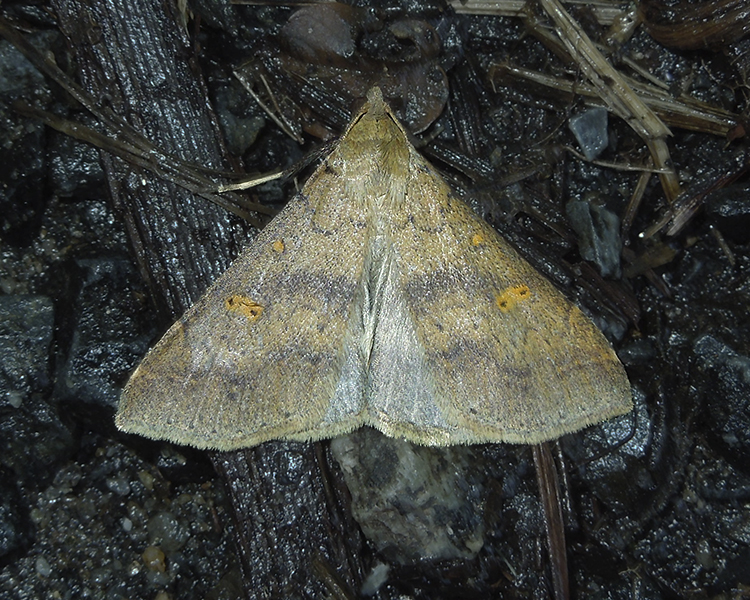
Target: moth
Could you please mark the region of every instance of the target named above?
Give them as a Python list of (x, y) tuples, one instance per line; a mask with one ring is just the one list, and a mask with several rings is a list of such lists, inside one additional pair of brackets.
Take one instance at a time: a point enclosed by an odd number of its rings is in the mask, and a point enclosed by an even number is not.
[(623, 365), (597, 327), (451, 191), (436, 170), (418, 153), (376, 87), (334, 148), (299, 192), (228, 269), (147, 354), (124, 388), (115, 422), (124, 431), (202, 448), (228, 450), (253, 446), (268, 440), (316, 440), (342, 435), (364, 425), (416, 443), (435, 446), (497, 442), (532, 444), (555, 438), (632, 410), (631, 390)]

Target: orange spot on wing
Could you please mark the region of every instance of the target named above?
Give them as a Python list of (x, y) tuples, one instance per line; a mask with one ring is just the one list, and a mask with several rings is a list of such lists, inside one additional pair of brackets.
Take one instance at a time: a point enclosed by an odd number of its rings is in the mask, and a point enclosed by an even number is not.
[(236, 295), (228, 297), (225, 301), (225, 306), (228, 311), (240, 313), (251, 322), (257, 320), (261, 315), (264, 309), (264, 307), (246, 296)]
[(472, 238), (471, 241), (472, 246), (478, 246), (484, 243), (486, 241), (485, 240), (484, 236), (480, 233), (475, 233)]
[(513, 309), (518, 303), (530, 298), (531, 294), (530, 288), (524, 284), (519, 285), (508, 288), (496, 296), (496, 303), (501, 312), (506, 313)]
[(285, 244), (283, 240), (284, 239), (277, 239), (272, 243), (272, 247), (275, 252), (280, 254), (284, 252), (285, 250)]

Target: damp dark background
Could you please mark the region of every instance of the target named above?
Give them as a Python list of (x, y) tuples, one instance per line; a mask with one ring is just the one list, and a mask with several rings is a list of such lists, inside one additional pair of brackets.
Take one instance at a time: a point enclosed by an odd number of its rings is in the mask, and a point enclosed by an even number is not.
[[(642, 25), (609, 55), (619, 69), (630, 60), (666, 85), (666, 93), (677, 105), (683, 92), (732, 114), (713, 134), (672, 126), (671, 159), (686, 194), (674, 214), (687, 222), (670, 236), (666, 228), (643, 238), (669, 210), (656, 175), (645, 183), (643, 200), (632, 218), (623, 219), (640, 174), (610, 164), (643, 166), (649, 157), (643, 143), (621, 119), (587, 107), (580, 96), (549, 92), (511, 76), (514, 66), (581, 83), (575, 68), (562, 66), (520, 18), (457, 14), (448, 6), (408, 2), (383, 6), (376, 15), (342, 13), (346, 31), (319, 56), (283, 27), (293, 8), (236, 6), (204, 1), (191, 6), (183, 21), (169, 10), (160, 17), (189, 41), (178, 58), (201, 74), (225, 142), (226, 169), (266, 171), (289, 166), (341, 130), (354, 101), (387, 66), (404, 79), (392, 87), (406, 92), (401, 114), (428, 140), (422, 148), (462, 196), (603, 328), (627, 368), (637, 405), (633, 415), (562, 439), (559, 450), (572, 598), (737, 599), (750, 591), (750, 199), (743, 115), (748, 115), (750, 49), (740, 12), (709, 45), (689, 42), (710, 19), (695, 17), (695, 4), (658, 6), (659, 21), (650, 32)], [(410, 542), (367, 541), (351, 518), (330, 526), (348, 528), (339, 548), (349, 568), (338, 568), (316, 533), (305, 534), (304, 519), (288, 520), (299, 544), (312, 543), (323, 550), (306, 565), (292, 566), (285, 589), (255, 573), (251, 588), (235, 543), (237, 529), (271, 527), (263, 521), (245, 523), (241, 507), (229, 508), (225, 482), (203, 452), (120, 435), (111, 423), (120, 388), (135, 365), (190, 296), (201, 291), (254, 234), (255, 228), (229, 216), (217, 230), (198, 231), (198, 244), (218, 257), (180, 288), (180, 265), (162, 282), (146, 250), (131, 242), (140, 224), (119, 201), (112, 173), (118, 170), (96, 150), (11, 109), (13, 101), (26, 103), (96, 128), (97, 121), (30, 65), (7, 41), (0, 41), (0, 442), (0, 593), (1, 598), (257, 598), (356, 598), (367, 592), (378, 598), (551, 598), (550, 569), (531, 453), (527, 448), (495, 445), (458, 449), (456, 455), (422, 449), (427, 464), (450, 462), (465, 504), (444, 508), (438, 495), (430, 503), (424, 529), (450, 530), (451, 543), (473, 545), (471, 554), (431, 560)], [(254, 496), (273, 515), (305, 502), (293, 469), (316, 469), (345, 515), (350, 498), (325, 441), (316, 446), (317, 464), (298, 460), (304, 445), (281, 445), (272, 458), (249, 469), (253, 477), (276, 479), (275, 494)], [(1, 9), (30, 42), (78, 80), (77, 64), (55, 18), (76, 5), (10, 2)], [(282, 133), (232, 75), (239, 69), (257, 84), (262, 74), (302, 145)], [(251, 200), (276, 210), (294, 190), (294, 181), (272, 183), (250, 193)], [(595, 40), (614, 39), (585, 6), (572, 13)], [(255, 558), (262, 565), (295, 553), (282, 535)], [(203, 149), (195, 123), (180, 123), (182, 146)], [(150, 187), (148, 171), (131, 166), (126, 185)], [(147, 132), (154, 115), (122, 115)], [(579, 141), (567, 125), (581, 120), (591, 142)], [(179, 96), (177, 86), (166, 79), (159, 89), (165, 99)], [(146, 27), (122, 9), (124, 30)], [(96, 22), (81, 25), (93, 40), (99, 32)], [(181, 223), (167, 221), (177, 246)], [(404, 496), (396, 512), (408, 512), (413, 500)], [(101, 88), (96, 101), (107, 105), (113, 98)], [(328, 79), (326, 68), (352, 68)], [(442, 43), (437, 49), (425, 31), (435, 31)], [(155, 289), (179, 290), (160, 299)]]

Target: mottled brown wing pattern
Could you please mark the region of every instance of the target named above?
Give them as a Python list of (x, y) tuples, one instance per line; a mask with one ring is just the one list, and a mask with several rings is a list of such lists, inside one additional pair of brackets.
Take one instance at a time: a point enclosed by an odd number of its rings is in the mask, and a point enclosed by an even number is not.
[(362, 421), (356, 414), (362, 403), (362, 390), (351, 387), (351, 414), (339, 415), (338, 423), (322, 425), (349, 354), (357, 350), (351, 317), (360, 289), (366, 239), (364, 217), (351, 202), (328, 202), (328, 195), (321, 195), (315, 174), (303, 193), (294, 198), (195, 305), (186, 312), (143, 361), (126, 386), (117, 419), (119, 428), (149, 437), (202, 447), (224, 449), (255, 445), (268, 439), (283, 438), (315, 439), (353, 429)]
[[(623, 368), (606, 339), (590, 320), (459, 199), (454, 198), (445, 183), (417, 153), (412, 150), (404, 212), (391, 214), (392, 286), (391, 300), (400, 307), (387, 309), (402, 316), (394, 319), (413, 339), (394, 343), (384, 337), (376, 353), (382, 366), (407, 351), (411, 381), (419, 381), (418, 390), (404, 383), (380, 386), (391, 394), (372, 400), (381, 412), (372, 419), (384, 431), (431, 444), (494, 442), (531, 443), (552, 439), (632, 409), (629, 384)], [(391, 376), (383, 369), (381, 380)]]

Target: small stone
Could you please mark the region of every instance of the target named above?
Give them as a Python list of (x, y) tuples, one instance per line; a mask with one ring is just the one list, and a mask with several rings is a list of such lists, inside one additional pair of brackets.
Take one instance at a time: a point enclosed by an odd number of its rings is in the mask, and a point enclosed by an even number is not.
[(38, 574), (43, 577), (49, 577), (52, 571), (50, 564), (44, 556), (37, 556), (35, 563), (35, 568)]
[(585, 200), (573, 200), (567, 204), (566, 211), (572, 227), (578, 235), (579, 251), (582, 258), (596, 264), (602, 276), (607, 277), (619, 278), (621, 273), (621, 266), (620, 259), (622, 247), (620, 232), (620, 221), (617, 215), (599, 204)]
[(597, 158), (603, 151), (607, 147), (609, 142), (607, 129), (608, 121), (608, 111), (604, 108), (599, 107), (592, 108), (572, 117), (569, 121), (569, 128), (576, 138), (583, 153), (587, 160), (591, 161)]
[(402, 564), (410, 564), (420, 560), (473, 559), (484, 543), (484, 528), (478, 507), (480, 490), (464, 477), (473, 456), (470, 447), (430, 448), (387, 437), (371, 428), (362, 428), (349, 435), (336, 438), (331, 442), (332, 453), (342, 469), (345, 481), (352, 495), (352, 513), (365, 535), (385, 557)]
[(166, 570), (165, 553), (157, 546), (149, 546), (143, 551), (142, 558), (145, 565), (149, 570), (164, 573)]

